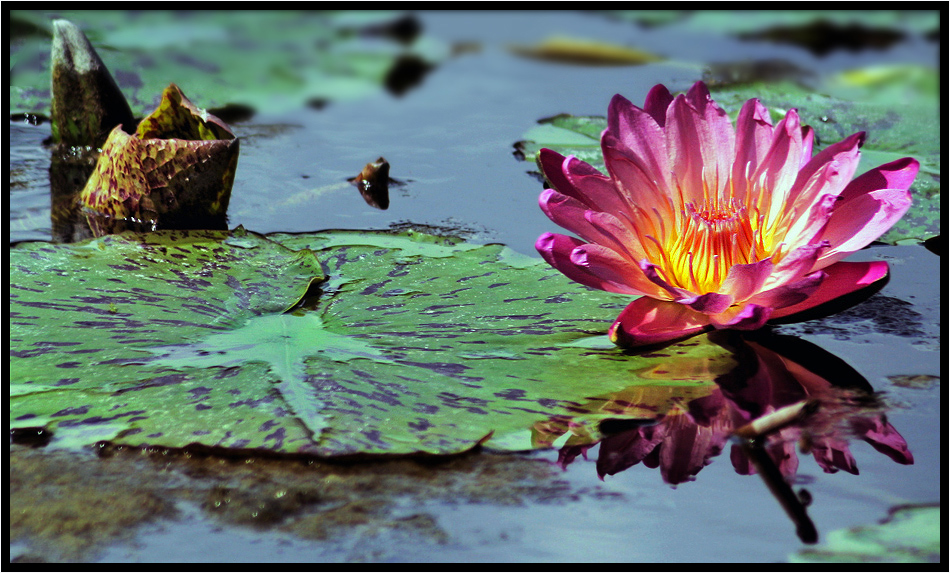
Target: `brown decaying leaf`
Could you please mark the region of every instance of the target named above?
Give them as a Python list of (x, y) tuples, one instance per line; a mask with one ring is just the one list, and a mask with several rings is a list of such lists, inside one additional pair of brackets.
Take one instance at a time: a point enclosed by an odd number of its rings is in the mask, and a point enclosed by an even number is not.
[(377, 161), (368, 163), (356, 177), (350, 180), (356, 185), (367, 204), (375, 208), (386, 210), (389, 205), (388, 185), (389, 181), (389, 163), (381, 156)]

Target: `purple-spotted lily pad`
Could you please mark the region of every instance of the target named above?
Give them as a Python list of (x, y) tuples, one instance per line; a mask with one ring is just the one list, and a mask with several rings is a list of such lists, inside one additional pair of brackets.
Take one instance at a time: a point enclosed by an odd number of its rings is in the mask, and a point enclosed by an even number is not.
[[(595, 440), (600, 438), (597, 422), (617, 412), (603, 409), (620, 390), (641, 398), (629, 415), (661, 414), (678, 403), (708, 392), (713, 380), (735, 364), (729, 351), (700, 339), (642, 356), (628, 355), (604, 341), (607, 325), (628, 297), (590, 291), (552, 271), (538, 259), (517, 254), (500, 245), (477, 245), (410, 232), (401, 234), (345, 232), (263, 237), (236, 231), (112, 236), (72, 245), (24, 243), (11, 249), (11, 428), (42, 428), (52, 433), (52, 446), (89, 446), (102, 439), (132, 446), (184, 447), (189, 445), (325, 455), (461, 452), (479, 443), (509, 451), (551, 446), (536, 425), (570, 418)], [(286, 313), (325, 272), (320, 294)], [(670, 368), (676, 364), (699, 364), (698, 368)]]

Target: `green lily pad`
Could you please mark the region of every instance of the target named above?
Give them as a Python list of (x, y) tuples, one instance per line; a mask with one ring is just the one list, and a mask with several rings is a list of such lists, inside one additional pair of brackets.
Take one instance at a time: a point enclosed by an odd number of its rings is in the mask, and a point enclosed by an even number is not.
[(621, 66), (626, 65), (642, 65), (655, 62), (663, 61), (663, 57), (637, 48), (584, 39), (561, 36), (552, 36), (537, 44), (529, 46), (519, 45), (513, 45), (508, 48), (510, 52), (523, 57), (552, 62), (585, 65)]
[(181, 12), (163, 11), (13, 11), (10, 16), (17, 28), (33, 32), (10, 37), (10, 113), (50, 113), (50, 35), (52, 18), (70, 19), (83, 30), (124, 92), (135, 115), (141, 118), (155, 107), (165, 86), (173, 80), (193, 100), (210, 110), (230, 103), (248, 105), (261, 112), (277, 112), (301, 108), (309, 102), (361, 98), (378, 92), (404, 70), (399, 64), (412, 57), (431, 67), (448, 57), (449, 47), (422, 34), (406, 44), (386, 38), (384, 34), (360, 33), (373, 26), (380, 26), (399, 17), (398, 13), (374, 12), (355, 20), (338, 11), (234, 11)]
[(940, 505), (894, 507), (887, 519), (876, 525), (833, 531), (828, 534), (826, 543), (822, 547), (803, 549), (789, 558), (792, 563), (941, 563), (941, 532), (943, 524)]
[[(940, 139), (935, 127), (939, 124), (936, 94), (930, 88), (936, 85), (936, 70), (916, 68), (902, 71), (874, 68), (865, 70), (854, 70), (827, 78), (823, 88), (833, 95), (812, 91), (792, 82), (757, 83), (711, 89), (713, 97), (734, 119), (745, 100), (758, 97), (769, 110), (775, 123), (791, 108), (798, 109), (804, 123), (814, 127), (817, 137), (816, 151), (859, 131), (866, 131), (868, 135), (857, 172), (862, 173), (877, 166), (909, 155), (920, 161), (921, 169), (911, 189), (915, 200), (907, 214), (879, 240), (894, 243), (908, 239), (923, 240), (940, 233), (940, 174), (941, 158)], [(605, 172), (599, 141), (600, 134), (606, 127), (606, 118), (595, 116), (571, 116), (565, 114), (542, 120), (528, 131), (517, 145), (526, 160), (535, 161), (540, 148), (546, 147), (567, 155), (574, 155)], [(890, 86), (885, 96), (879, 93), (882, 82)], [(850, 99), (838, 97), (838, 92)]]
[(567, 114), (561, 114), (556, 116), (539, 120), (538, 125), (531, 128), (515, 146), (527, 161), (535, 161), (541, 148), (549, 148), (560, 152), (565, 155), (573, 155), (605, 172), (600, 142), (600, 136), (607, 124), (606, 118), (599, 116), (574, 116)]
[[(735, 116), (743, 101), (758, 96), (777, 121), (788, 109), (797, 108), (805, 124), (815, 129), (818, 143), (816, 149), (838, 141), (858, 131), (866, 131), (868, 135), (857, 172), (862, 173), (879, 165), (905, 157), (913, 157), (921, 163), (920, 171), (911, 188), (914, 201), (908, 213), (879, 240), (892, 243), (908, 239), (922, 240), (940, 234), (940, 172), (941, 160), (940, 139), (935, 127), (939, 124), (939, 108), (935, 92), (920, 89), (929, 83), (926, 77), (936, 77), (936, 71), (916, 68), (914, 73), (902, 76), (906, 81), (890, 91), (892, 97), (882, 97), (876, 84), (872, 82), (861, 85), (847, 78), (862, 77), (861, 71), (852, 71), (827, 78), (822, 89), (830, 95), (814, 92), (790, 82), (736, 86), (713, 91), (713, 97)], [(848, 99), (839, 98), (839, 92)]]
[[(53, 434), (53, 445), (78, 447), (104, 440), (132, 446), (201, 446), (326, 455), (391, 453), (455, 453), (481, 443), (498, 449), (522, 450), (551, 445), (533, 430), (537, 424), (572, 422), (594, 440), (600, 438), (596, 422), (615, 412), (616, 396), (642, 396), (630, 415), (661, 414), (679, 401), (707, 393), (715, 377), (735, 365), (730, 353), (701, 337), (647, 356), (631, 356), (604, 342), (606, 327), (630, 297), (592, 291), (566, 279), (539, 259), (520, 255), (500, 245), (476, 245), (415, 233), (402, 234), (343, 232), (263, 237), (239, 231), (230, 232), (125, 234), (67, 246), (25, 242), (11, 249), (11, 428), (41, 427)], [(316, 259), (321, 260), (327, 276), (318, 297), (310, 296), (292, 312), (286, 312), (322, 274)], [(696, 368), (669, 368), (670, 362), (695, 364)], [(658, 392), (629, 390), (637, 386), (662, 388)]]
[(629, 10), (605, 11), (606, 15), (616, 19), (634, 22), (644, 26), (655, 27), (678, 24), (700, 31), (743, 35), (757, 33), (773, 28), (804, 29), (817, 22), (825, 22), (841, 27), (860, 25), (868, 28), (905, 30), (921, 33), (928, 33), (939, 29), (940, 17), (938, 10), (752, 10), (737, 12), (733, 10), (679, 10), (675, 11), (655, 10)]

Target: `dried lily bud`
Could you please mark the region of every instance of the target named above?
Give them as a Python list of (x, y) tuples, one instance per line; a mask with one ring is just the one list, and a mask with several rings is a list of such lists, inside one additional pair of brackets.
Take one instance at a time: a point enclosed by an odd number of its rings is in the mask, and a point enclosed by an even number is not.
[(389, 181), (389, 163), (381, 156), (376, 162), (368, 163), (356, 178), (349, 180), (356, 185), (367, 204), (375, 208), (386, 210), (389, 205), (388, 185)]
[(66, 20), (54, 20), (53, 25), (53, 40), (51, 54), (52, 84), (52, 98), (51, 109), (53, 142), (71, 146), (101, 146), (112, 128), (121, 124), (132, 126), (134, 121), (132, 111), (108, 70), (82, 31), (74, 24)]
[[(239, 142), (224, 122), (192, 104), (174, 83), (164, 91), (159, 107), (140, 123), (135, 133), (129, 136), (120, 126), (113, 129), (104, 145), (96, 167), (80, 194), (83, 206), (106, 219), (148, 223), (157, 228), (220, 228), (225, 218), (238, 159)], [(109, 230), (99, 225), (98, 235)]]

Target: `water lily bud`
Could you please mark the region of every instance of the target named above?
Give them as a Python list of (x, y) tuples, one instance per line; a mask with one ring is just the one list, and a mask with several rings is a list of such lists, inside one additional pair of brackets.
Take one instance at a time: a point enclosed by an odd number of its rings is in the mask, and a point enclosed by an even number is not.
[(51, 54), (52, 84), (52, 99), (51, 108), (53, 141), (71, 146), (101, 146), (114, 126), (122, 124), (131, 127), (134, 123), (132, 111), (108, 70), (82, 31), (74, 24), (66, 20), (54, 20), (53, 25), (53, 40)]
[[(153, 228), (223, 228), (238, 159), (239, 141), (222, 121), (191, 103), (174, 83), (164, 91), (158, 108), (140, 123), (135, 133), (130, 135), (119, 126), (113, 129), (104, 145), (95, 170), (80, 194), (81, 202), (90, 215), (100, 215), (107, 221), (123, 221), (144, 224)], [(92, 217), (88, 217), (96, 235), (112, 232), (100, 219), (96, 225)]]

